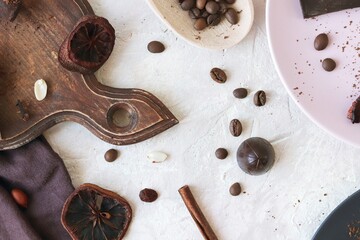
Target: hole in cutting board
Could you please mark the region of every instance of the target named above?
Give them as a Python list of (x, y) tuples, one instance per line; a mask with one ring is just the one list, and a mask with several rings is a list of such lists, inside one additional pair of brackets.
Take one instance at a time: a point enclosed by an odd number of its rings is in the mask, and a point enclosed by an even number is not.
[(130, 113), (126, 110), (122, 108), (121, 108), (117, 110), (113, 113), (112, 120), (112, 122), (118, 127), (125, 128), (123, 127), (127, 127), (131, 124), (132, 118), (131, 113)]
[(122, 131), (128, 131), (132, 129), (137, 123), (138, 118), (136, 112), (129, 106), (125, 104), (117, 104), (113, 106), (112, 106), (108, 112), (107, 117), (108, 123), (111, 128), (117, 131), (119, 130)]

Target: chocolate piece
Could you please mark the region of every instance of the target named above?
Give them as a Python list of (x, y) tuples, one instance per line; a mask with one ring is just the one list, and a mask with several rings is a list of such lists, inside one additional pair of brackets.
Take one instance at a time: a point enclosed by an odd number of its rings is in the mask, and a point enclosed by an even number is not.
[(258, 137), (254, 137), (246, 140), (239, 146), (237, 153), (237, 161), (240, 168), (246, 173), (253, 175), (260, 175), (266, 173), (273, 165), (275, 161), (275, 152), (273, 146), (266, 140), (262, 138)]
[(347, 9), (360, 7), (360, 1), (358, 0), (300, 0), (301, 5), (304, 18), (308, 18), (313, 17), (320, 15)]
[(352, 104), (352, 105), (348, 111), (347, 118), (351, 120), (353, 124), (355, 123), (359, 123), (360, 121), (360, 97), (358, 97)]

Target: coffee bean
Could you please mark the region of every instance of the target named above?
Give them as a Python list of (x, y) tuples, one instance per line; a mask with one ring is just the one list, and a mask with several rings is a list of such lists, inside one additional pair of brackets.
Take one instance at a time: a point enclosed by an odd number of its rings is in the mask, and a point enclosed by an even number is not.
[(219, 4), (220, 8), (219, 13), (221, 14), (225, 14), (228, 8), (226, 4), (227, 3), (221, 2)]
[(200, 31), (206, 28), (207, 27), (207, 23), (205, 18), (198, 18), (194, 23), (194, 28), (199, 31)]
[(165, 49), (165, 47), (161, 42), (157, 41), (153, 41), (149, 43), (147, 47), (148, 51), (152, 53), (160, 53), (164, 51)]
[(336, 63), (333, 59), (329, 58), (327, 58), (322, 61), (322, 66), (324, 70), (329, 72), (334, 70), (336, 67)]
[(205, 10), (203, 10), (201, 14), (201, 17), (206, 19), (210, 14)]
[(231, 134), (235, 137), (237, 137), (241, 135), (242, 131), (242, 126), (241, 122), (237, 119), (233, 119), (230, 123), (229, 129)]
[(186, 11), (187, 11), (193, 8), (194, 6), (195, 8), (195, 0), (184, 0), (181, 4), (181, 8)]
[(203, 9), (204, 9), (207, 2), (207, 0), (196, 0), (196, 6), (197, 8), (202, 10)]
[(153, 202), (158, 198), (158, 194), (155, 190), (146, 188), (142, 190), (141, 190), (139, 194), (139, 197), (142, 201), (147, 202)]
[(237, 24), (239, 22), (239, 18), (238, 14), (235, 9), (231, 8), (230, 8), (226, 11), (225, 16), (225, 17), (229, 23), (233, 24)]
[(211, 1), (207, 2), (205, 7), (206, 11), (210, 14), (216, 14), (220, 9), (220, 8), (219, 4), (214, 1)]
[(190, 18), (195, 19), (199, 18), (201, 16), (201, 12), (200, 9), (196, 8), (192, 8), (188, 13), (189, 13)]
[(241, 190), (241, 185), (237, 182), (233, 184), (232, 184), (229, 190), (229, 193), (233, 196), (237, 196), (241, 194), (242, 188)]
[(104, 158), (107, 162), (111, 162), (115, 161), (118, 157), (118, 151), (114, 149), (111, 149), (105, 152), (107, 153), (104, 154)]
[[(237, 0), (178, 0), (180, 5), (183, 10), (189, 11), (189, 17), (196, 20), (194, 23), (194, 29), (200, 31), (204, 29), (209, 26), (215, 26), (219, 24), (224, 16), (231, 24), (237, 24), (239, 21), (239, 12), (232, 8), (228, 8), (229, 4), (233, 4)], [(205, 19), (198, 20), (202, 18)]]
[(323, 33), (321, 34), (320, 34), (315, 38), (314, 43), (314, 48), (319, 51), (325, 49), (327, 46), (329, 42), (329, 40), (327, 34)]
[(213, 68), (210, 72), (210, 75), (213, 80), (219, 83), (225, 83), (227, 79), (226, 73), (221, 69), (217, 68)]
[(228, 155), (228, 151), (226, 149), (222, 148), (218, 148), (215, 152), (215, 156), (219, 159), (221, 160), (225, 159)]
[(256, 92), (254, 96), (254, 99), (253, 100), (255, 105), (258, 106), (264, 106), (266, 102), (266, 93), (264, 91), (260, 90), (261, 91)]
[(11, 195), (16, 203), (23, 208), (27, 208), (28, 204), (28, 197), (21, 189), (15, 188), (11, 190)]
[(243, 88), (238, 88), (234, 90), (233, 93), (234, 97), (237, 98), (242, 99), (246, 97), (247, 97), (248, 93), (247, 89)]
[(221, 20), (221, 18), (219, 14), (213, 14), (209, 16), (208, 16), (207, 20), (207, 24), (210, 26), (215, 26), (219, 24)]

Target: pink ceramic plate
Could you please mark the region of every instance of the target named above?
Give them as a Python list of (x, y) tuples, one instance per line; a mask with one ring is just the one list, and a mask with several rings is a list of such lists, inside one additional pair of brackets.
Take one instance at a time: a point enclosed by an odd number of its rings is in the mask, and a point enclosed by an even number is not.
[[(267, 28), (271, 53), (278, 72), (285, 86), (292, 97), (309, 117), (320, 126), (339, 138), (360, 148), (360, 124), (353, 124), (346, 117), (347, 111), (351, 104), (360, 94), (360, 8), (333, 13), (306, 20), (303, 19), (299, 0), (267, 0)], [(316, 36), (323, 32), (327, 33), (330, 39), (328, 47), (322, 51), (316, 51), (313, 46), (313, 42)], [(338, 63), (336, 69), (330, 73), (322, 69), (321, 59), (332, 58)]]

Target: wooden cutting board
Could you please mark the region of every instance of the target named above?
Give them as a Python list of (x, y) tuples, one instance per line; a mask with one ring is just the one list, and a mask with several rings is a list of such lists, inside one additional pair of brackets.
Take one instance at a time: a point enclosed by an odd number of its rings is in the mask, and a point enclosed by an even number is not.
[[(73, 121), (83, 125), (99, 138), (112, 144), (121, 145), (132, 144), (149, 138), (175, 125), (178, 121), (162, 102), (148, 92), (138, 89), (117, 89), (105, 86), (99, 83), (94, 75), (82, 75), (78, 73), (69, 72), (60, 65), (57, 58), (59, 47), (76, 23), (83, 15), (94, 14), (93, 10), (86, 0), (24, 0), (23, 6), (14, 22), (10, 22), (7, 15), (6, 4), (0, 0), (0, 70), (0, 150), (16, 148), (32, 140), (57, 123), (65, 121)], [(48, 88), (47, 97), (42, 101), (37, 101), (34, 94), (34, 82), (39, 79), (43, 79), (47, 82)], [(30, 117), (27, 121), (23, 121), (22, 114), (16, 105), (19, 100), (24, 110)]]

